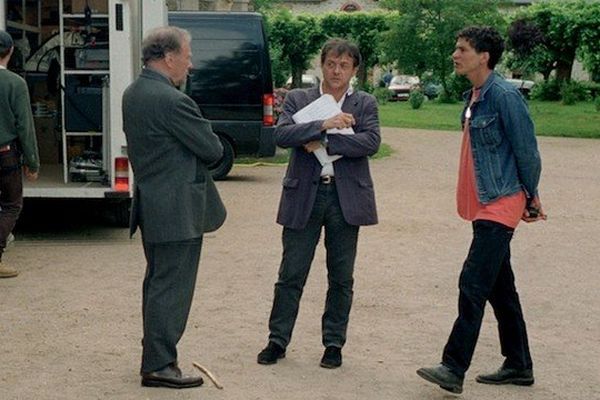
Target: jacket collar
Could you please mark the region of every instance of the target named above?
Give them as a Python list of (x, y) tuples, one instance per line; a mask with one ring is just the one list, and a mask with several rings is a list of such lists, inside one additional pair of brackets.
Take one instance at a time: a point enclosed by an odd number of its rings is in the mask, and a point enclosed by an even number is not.
[[(493, 70), (492, 73), (488, 77), (482, 86), (479, 96), (476, 102), (483, 101), (487, 92), (492, 85), (497, 79), (501, 78), (500, 74)], [(472, 96), (473, 88), (472, 88), (463, 93), (463, 98), (465, 102), (469, 102)]]
[(174, 87), (174, 86), (171, 80), (164, 74), (158, 71), (148, 67), (144, 67), (141, 72), (140, 77), (160, 81)]

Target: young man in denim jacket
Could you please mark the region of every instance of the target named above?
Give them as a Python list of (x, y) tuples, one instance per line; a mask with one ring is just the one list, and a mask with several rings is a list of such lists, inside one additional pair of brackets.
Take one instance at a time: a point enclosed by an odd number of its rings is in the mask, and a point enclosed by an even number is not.
[(504, 48), (502, 37), (492, 27), (469, 27), (458, 33), (453, 59), (456, 73), (468, 77), (474, 88), (467, 93), (465, 108), (462, 114), (463, 136), (457, 191), (457, 210), (462, 219), (472, 221), (473, 239), (459, 279), (459, 313), (443, 353), (441, 364), (430, 368), (422, 368), (417, 371), (419, 376), (451, 392), (461, 393), (464, 376), (470, 365), (482, 322), (486, 301), (490, 301), (498, 322), (501, 350), (506, 360), (496, 372), (475, 377), (478, 383), (532, 385), (534, 380), (525, 324), (510, 262), (510, 242), (519, 221), (534, 222), (545, 218), (537, 192), (541, 169), (541, 163), (533, 126), (527, 107), (520, 93), (493, 70), (500, 58)]

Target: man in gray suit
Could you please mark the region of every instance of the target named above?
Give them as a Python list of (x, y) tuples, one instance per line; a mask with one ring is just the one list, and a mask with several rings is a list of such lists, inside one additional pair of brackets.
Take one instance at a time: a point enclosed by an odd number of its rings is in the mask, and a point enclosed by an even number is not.
[[(279, 147), (292, 148), (291, 157), (283, 184), (283, 188), (277, 220), (283, 227), (283, 255), (275, 288), (273, 305), (269, 322), (270, 335), (267, 347), (257, 355), (258, 364), (273, 364), (285, 356), (285, 350), (290, 341), (302, 293), (323, 227), (325, 231), (325, 245), (327, 253), (328, 288), (324, 313), (322, 319), (322, 339), (325, 350), (320, 365), (325, 368), (338, 368), (342, 363), (341, 349), (346, 342), (346, 334), (353, 293), (353, 272), (356, 254), (359, 226), (376, 224), (377, 220), (373, 184), (369, 170), (368, 157), (376, 153), (380, 144), (380, 136), (377, 105), (375, 97), (351, 87), (350, 80), (357, 72), (361, 58), (357, 46), (345, 40), (333, 39), (325, 44), (321, 52), (321, 66), (324, 78), (320, 88), (291, 90), (287, 95), (275, 133)], [(331, 94), (343, 111), (329, 119), (303, 123), (294, 123), (293, 115), (324, 94)], [(337, 161), (321, 164), (313, 153), (323, 145), (329, 155), (342, 155)], [(349, 135), (325, 133), (331, 129), (351, 128), (356, 132)]]
[(165, 27), (152, 30), (144, 40), (142, 46), (144, 68), (138, 79), (128, 87), (123, 96), (123, 119), (129, 155), (136, 182), (131, 218), (131, 235), (140, 226), (147, 266), (143, 289), (142, 309), (144, 338), (141, 371), (143, 386), (158, 386), (181, 388), (200, 386), (203, 378), (183, 376), (177, 365), (177, 344), (185, 328), (193, 296), (203, 233), (217, 229), (225, 220), (225, 210), (207, 167), (221, 158), (223, 149), (219, 139), (213, 132), (209, 121), (204, 119), (196, 103), (176, 88), (184, 82), (192, 64), (189, 32), (173, 27)]

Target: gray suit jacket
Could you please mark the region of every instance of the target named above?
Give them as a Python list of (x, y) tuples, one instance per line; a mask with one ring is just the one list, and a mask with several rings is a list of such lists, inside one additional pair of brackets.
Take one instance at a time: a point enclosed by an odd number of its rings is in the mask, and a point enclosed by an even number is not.
[[(354, 135), (327, 134), (328, 141), (327, 150), (329, 154), (344, 155), (341, 159), (334, 162), (335, 182), (341, 208), (346, 222), (353, 225), (370, 225), (378, 223), (373, 185), (367, 157), (376, 153), (381, 141), (380, 135), (377, 103), (374, 97), (364, 92), (356, 91), (345, 98), (342, 108), (344, 112), (352, 114), (355, 118)], [(321, 96), (318, 88), (292, 90), (286, 96), (283, 113), (279, 118), (275, 132), (277, 145), (284, 148), (292, 148), (291, 156), (283, 183), (283, 189), (276, 222), (293, 229), (301, 229), (305, 227), (310, 216), (315, 200), (322, 167), (314, 155), (306, 152), (302, 146), (308, 142), (321, 139), (324, 134), (321, 130), (323, 121), (314, 121), (309, 123), (295, 124), (292, 118), (293, 114)]]
[(137, 80), (128, 87), (123, 96), (123, 125), (128, 145), (128, 153), (136, 183), (132, 208), (130, 228), (131, 236), (139, 225), (145, 242), (161, 242), (180, 241), (200, 237), (205, 232), (216, 230), (225, 220), (226, 212), (207, 167), (221, 158), (223, 149), (219, 139), (213, 132), (209, 121), (203, 118), (197, 104), (189, 97), (175, 88), (165, 76), (146, 67)]

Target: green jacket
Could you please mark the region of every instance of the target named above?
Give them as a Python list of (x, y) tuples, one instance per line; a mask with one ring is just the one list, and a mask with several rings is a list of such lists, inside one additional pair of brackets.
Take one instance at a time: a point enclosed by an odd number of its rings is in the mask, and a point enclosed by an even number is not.
[(2, 68), (0, 71), (0, 146), (10, 143), (16, 139), (19, 143), (23, 153), (24, 163), (33, 173), (39, 170), (39, 157), (36, 137), (28, 90), (26, 82), (18, 75), (8, 70)]

